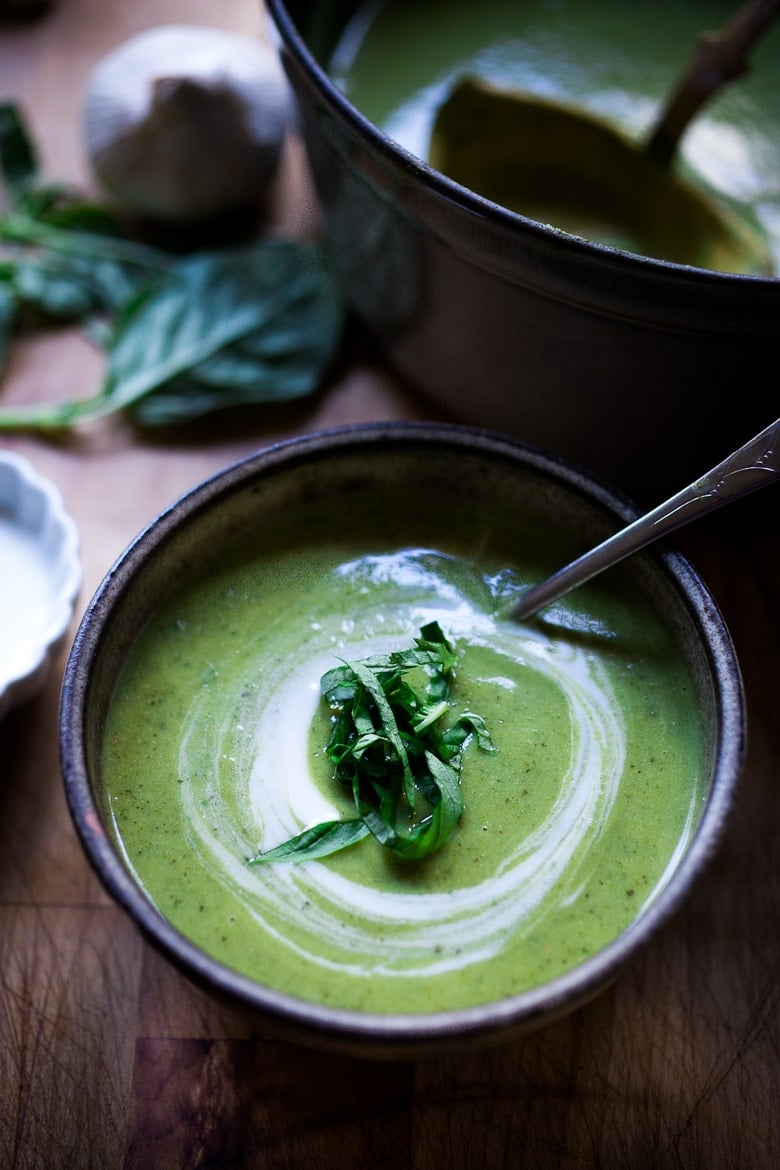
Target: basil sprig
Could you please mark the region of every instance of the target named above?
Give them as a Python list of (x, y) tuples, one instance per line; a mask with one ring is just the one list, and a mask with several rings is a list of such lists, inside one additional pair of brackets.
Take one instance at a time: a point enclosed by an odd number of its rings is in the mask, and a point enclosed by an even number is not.
[(451, 720), (450, 688), (457, 655), (436, 621), (423, 626), (413, 648), (348, 663), (330, 669), (321, 680), (321, 692), (332, 713), (333, 725), (325, 752), (334, 766), (334, 779), (351, 793), (356, 815), (350, 819), (323, 822), (248, 860), (250, 865), (281, 860), (301, 861), (330, 855), (372, 834), (381, 845), (403, 860), (419, 860), (437, 851), (446, 843), (464, 811), (459, 774), (464, 750), (472, 737), (483, 752), (495, 750), (483, 718), (468, 711)]
[(323, 247), (318, 243), (266, 237), (235, 246), (179, 254), (140, 241), (104, 209), (66, 187), (40, 182), (36, 152), (17, 107), (0, 103), (0, 171), (9, 207), (0, 217), (0, 369), (14, 336), (28, 325), (64, 322), (76, 324), (105, 351), (106, 371), (98, 393), (71, 401), (13, 406), (0, 410), (0, 430), (64, 429), (86, 420), (125, 410), (144, 426), (182, 423), (228, 407), (294, 400), (314, 391), (335, 355), (344, 329), (345, 305)]

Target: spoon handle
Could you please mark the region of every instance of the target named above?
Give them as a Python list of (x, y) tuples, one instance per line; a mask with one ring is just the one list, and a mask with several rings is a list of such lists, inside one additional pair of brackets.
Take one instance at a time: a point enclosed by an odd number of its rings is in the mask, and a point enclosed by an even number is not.
[(529, 618), (544, 606), (650, 543), (667, 535), (688, 522), (766, 485), (780, 474), (780, 419), (778, 419), (714, 468), (672, 497), (525, 593), (509, 610), (507, 616), (520, 620)]
[(746, 0), (731, 19), (718, 30), (703, 33), (699, 39), (692, 59), (673, 92), (646, 146), (646, 152), (663, 165), (668, 165), (687, 126), (706, 101), (728, 81), (746, 73), (749, 69), (748, 54), (780, 10), (780, 0)]

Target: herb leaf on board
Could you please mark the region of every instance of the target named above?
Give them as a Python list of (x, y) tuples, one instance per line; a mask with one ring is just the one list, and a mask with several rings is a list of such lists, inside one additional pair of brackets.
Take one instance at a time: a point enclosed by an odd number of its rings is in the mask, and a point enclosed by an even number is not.
[(483, 752), (496, 751), (483, 719), (467, 711), (453, 720), (450, 689), (456, 654), (436, 621), (423, 626), (413, 648), (343, 664), (330, 670), (321, 678), (320, 690), (332, 713), (332, 729), (325, 752), (334, 766), (334, 779), (352, 794), (356, 816), (349, 820), (323, 822), (248, 860), (250, 865), (282, 860), (300, 861), (327, 856), (371, 835), (398, 858), (417, 861), (439, 850), (451, 836), (464, 810), (460, 782), (462, 755), (472, 737)]
[(76, 323), (107, 354), (103, 384), (92, 396), (64, 403), (21, 405), (0, 409), (0, 430), (66, 429), (86, 420), (125, 410), (144, 426), (185, 422), (230, 406), (288, 401), (312, 393), (337, 352), (345, 317), (345, 304), (322, 244), (264, 237), (233, 247), (176, 255), (133, 238), (108, 212), (61, 185), (39, 183), (35, 151), (17, 107), (0, 104), (0, 171), (11, 208), (0, 219), (0, 365), (16, 331), (25, 324), (47, 321)]
[(3, 368), (10, 343), (16, 310), (15, 299), (11, 290), (3, 277), (2, 267), (0, 265), (0, 374)]
[(36, 153), (20, 112), (14, 104), (8, 102), (0, 103), (0, 167), (5, 185), (15, 198), (37, 180), (38, 168)]
[[(280, 239), (269, 239), (247, 247), (197, 255), (180, 262), (170, 280), (160, 284), (150, 298), (125, 319), (110, 348), (107, 392), (115, 402), (133, 406), (136, 417), (148, 424), (180, 422), (227, 406), (290, 400), (311, 393), (334, 356), (340, 338), (344, 307), (321, 245)], [(152, 329), (160, 337), (160, 349), (151, 356), (151, 371), (148, 338)]]

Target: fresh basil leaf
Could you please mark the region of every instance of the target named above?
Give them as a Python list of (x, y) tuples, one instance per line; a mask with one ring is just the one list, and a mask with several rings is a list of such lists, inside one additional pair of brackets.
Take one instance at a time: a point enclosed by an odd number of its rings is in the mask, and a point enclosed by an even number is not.
[(404, 792), (410, 809), (414, 810), (415, 798), (415, 788), (405, 744), (400, 734), (393, 710), (383, 690), (374, 673), (359, 662), (351, 662), (350, 665), (354, 673), (376, 704), (379, 717), (387, 739), (395, 750), (402, 770)]
[(458, 725), (466, 728), (476, 736), (478, 745), (481, 750), (488, 752), (494, 752), (496, 750), (486, 724), (484, 718), (472, 712), (465, 712), (458, 718)]
[(107, 365), (103, 386), (92, 398), (63, 403), (23, 405), (0, 411), (0, 429), (64, 429), (82, 420), (127, 410), (143, 423), (156, 425), (186, 421), (229, 406), (287, 401), (313, 392), (339, 348), (346, 306), (321, 245), (271, 238), (240, 247), (194, 253), (183, 258), (130, 238), (112, 215), (63, 184), (39, 183), (35, 151), (18, 108), (8, 103), (0, 106), (0, 167), (13, 204), (9, 213), (0, 216), (4, 347), (23, 310), (41, 318), (75, 321), (105, 348)]
[(302, 861), (328, 856), (345, 848), (368, 836), (369, 829), (360, 818), (349, 821), (328, 821), (312, 827), (274, 848), (257, 854), (247, 862), (251, 865), (282, 860)]
[(338, 706), (353, 700), (357, 684), (353, 673), (350, 667), (344, 664), (330, 669), (322, 677), (320, 681), (320, 690), (322, 695), (331, 706)]
[(12, 288), (9, 283), (2, 278), (2, 274), (0, 271), (0, 372), (4, 366), (9, 347), (14, 322), (17, 310), (17, 302)]
[(363, 814), (363, 820), (378, 842), (400, 859), (410, 861), (421, 860), (442, 848), (449, 838), (463, 812), (463, 805), (458, 794), (457, 802), (443, 799), (434, 806), (430, 815), (410, 828), (401, 830), (391, 825), (380, 815), (372, 810), (366, 810)]
[(37, 315), (57, 320), (88, 321), (95, 312), (113, 313), (132, 296), (146, 278), (134, 267), (110, 260), (94, 261), (78, 256), (44, 252), (32, 257), (14, 256), (0, 264), (4, 280), (12, 287), (21, 306)]
[(181, 268), (135, 301), (131, 309), (120, 318), (109, 352), (108, 372), (103, 395), (115, 409), (133, 406), (147, 395), (206, 360), (242, 336), (259, 327), (269, 315), (266, 303), (251, 296), (234, 257), (197, 261)]
[(108, 311), (113, 314), (119, 313), (123, 307), (137, 297), (155, 277), (144, 265), (133, 260), (109, 257), (87, 259), (82, 257), (73, 257), (76, 271), (87, 269), (89, 273), (89, 279), (95, 291), (96, 300)]
[[(486, 751), (495, 750), (483, 719), (467, 711), (450, 724), (440, 726), (451, 711), (448, 680), (456, 663), (456, 654), (436, 622), (422, 628), (413, 649), (365, 658), (329, 669), (321, 678), (320, 691), (334, 715), (326, 752), (334, 767), (334, 779), (351, 790), (359, 818), (343, 824), (361, 823), (374, 838), (401, 860), (419, 860), (442, 848), (454, 830), (464, 810), (460, 784), (461, 755), (470, 738), (476, 737), (478, 747)], [(293, 857), (326, 855), (310, 851), (304, 834), (273, 853), (273, 860)], [(335, 826), (343, 822), (330, 822), (318, 827), (311, 840), (312, 850), (319, 849), (319, 834), (328, 835), (329, 843), (336, 844)]]
[(111, 260), (127, 264), (135, 264), (151, 273), (164, 273), (170, 270), (175, 261), (169, 254), (159, 249), (132, 239), (108, 234), (95, 230), (83, 230), (81, 226), (61, 226), (22, 212), (15, 212), (0, 220), (0, 239), (10, 243), (32, 246), (98, 261)]
[(452, 828), (460, 817), (464, 809), (460, 785), (459, 770), (428, 751), (425, 757), (432, 777), (439, 790), (440, 796), (440, 802), (444, 813)]
[[(140, 397), (132, 406), (136, 419), (150, 426), (190, 420), (209, 412), (235, 406), (287, 401), (312, 393), (335, 355), (344, 322), (344, 303), (320, 246), (290, 241), (268, 241), (228, 254), (215, 254), (206, 268), (193, 270), (186, 264), (177, 271), (184, 274), (194, 303), (187, 317), (193, 326), (200, 303), (207, 319), (201, 330), (201, 339), (207, 335), (206, 324), (215, 331), (228, 325), (233, 335), (220, 339), (209, 354), (190, 353), (184, 380), (167, 381), (152, 395)], [(241, 314), (248, 311), (250, 316), (243, 323)]]
[[(24, 194), (17, 208), (17, 212), (56, 228), (82, 233), (90, 237), (98, 235), (102, 238), (109, 236), (123, 239), (125, 234), (118, 220), (101, 205), (83, 199), (79, 193), (65, 186), (52, 184), (45, 186), (37, 186)], [(141, 245), (136, 241), (124, 240), (129, 244), (147, 254), (147, 245)]]
[(0, 170), (4, 184), (13, 198), (17, 197), (22, 191), (36, 181), (38, 169), (36, 154), (21, 113), (16, 105), (7, 102), (0, 104)]
[(270, 239), (244, 247), (201, 253), (180, 260), (130, 240), (55, 226), (21, 213), (0, 219), (0, 236), (17, 249), (34, 248), (33, 255), (12, 253), (19, 301), (45, 317), (82, 321), (96, 337), (94, 315), (98, 311), (113, 318), (112, 328), (99, 334), (107, 354), (107, 372), (101, 392), (90, 399), (60, 404), (16, 407), (0, 413), (0, 429), (70, 426), (82, 419), (129, 409), (141, 423), (156, 425), (186, 421), (232, 406), (288, 401), (314, 391), (340, 342), (346, 308), (321, 245)]
[(16, 280), (17, 295), (24, 304), (44, 316), (62, 320), (81, 320), (101, 306), (88, 280), (84, 280), (70, 272), (64, 272), (56, 265), (50, 265), (42, 261), (33, 261), (19, 267)]
[(444, 698), (435, 703), (424, 706), (417, 717), (412, 721), (412, 727), (415, 733), (419, 735), (422, 731), (426, 730), (443, 717), (449, 711), (449, 704)]
[[(121, 322), (110, 354), (107, 393), (116, 405), (131, 406), (184, 372), (191, 376), (234, 343), (262, 330), (273, 331), (280, 319), (286, 332), (290, 329), (284, 313), (297, 308), (306, 267), (322, 294), (324, 287), (316, 248), (287, 241), (274, 241), (255, 245), (248, 249), (235, 249), (188, 258)], [(334, 329), (328, 329), (322, 348), (329, 358), (335, 346)], [(298, 343), (304, 345), (309, 321), (298, 318)], [(255, 390), (252, 401), (264, 401), (262, 386)], [(178, 402), (177, 418), (186, 412), (186, 404)], [(161, 411), (155, 411), (155, 420), (161, 422)], [(333, 315), (328, 312), (328, 323), (333, 324)]]

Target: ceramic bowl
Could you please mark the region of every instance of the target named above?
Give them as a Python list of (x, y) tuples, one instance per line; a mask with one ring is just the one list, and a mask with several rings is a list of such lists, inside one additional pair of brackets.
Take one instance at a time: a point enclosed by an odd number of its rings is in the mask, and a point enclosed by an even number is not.
[[(67, 798), (86, 853), (110, 894), (124, 907), (155, 946), (192, 979), (256, 1012), (260, 1027), (272, 1035), (353, 1054), (382, 1058), (429, 1054), (508, 1040), (575, 1008), (604, 988), (678, 906), (714, 849), (731, 800), (743, 753), (744, 714), (740, 674), (728, 633), (705, 586), (687, 562), (670, 551), (639, 554), (627, 569), (667, 623), (688, 665), (705, 730), (705, 788), (694, 832), (671, 864), (664, 887), (627, 930), (579, 964), (539, 986), (475, 1007), (387, 1014), (323, 1005), (241, 974), (180, 932), (155, 908), (117, 836), (115, 811), (106, 789), (103, 756), (107, 715), (114, 687), (136, 639), (177, 584), (253, 532), (261, 534), (282, 515), (292, 531), (316, 504), (341, 515), (355, 508), (372, 517), (399, 484), (413, 489), (422, 509), (445, 532), (454, 519), (443, 506), (457, 492), (477, 517), (476, 528), (486, 539), (498, 516), (534, 513), (544, 534), (561, 529), (564, 549), (575, 552), (635, 515), (627, 503), (565, 464), (513, 440), (459, 426), (388, 423), (327, 431), (273, 446), (234, 465), (200, 485), (165, 511), (134, 541), (109, 572), (89, 606), (75, 638), (65, 675), (61, 713), (61, 754)], [(139, 778), (154, 801), (155, 778)], [(196, 735), (209, 734), (200, 718)], [(162, 839), (148, 846), (166, 851)], [(301, 612), (302, 630), (310, 618)]]
[(8, 710), (33, 696), (43, 684), (53, 660), (62, 649), (69, 629), (81, 583), (78, 534), (75, 524), (66, 512), (60, 494), (54, 485), (38, 474), (28, 460), (12, 452), (2, 451), (0, 455), (0, 540), (2, 571), (0, 579), (0, 603), (3, 615), (0, 624), (0, 718)]
[(574, 460), (645, 503), (656, 503), (729, 454), (736, 430), (745, 440), (775, 417), (760, 390), (764, 370), (773, 368), (780, 311), (780, 281), (776, 277), (738, 276), (650, 259), (586, 241), (514, 213), (446, 177), (403, 148), (360, 112), (332, 79), (324, 65), (357, 6), (354, 0), (267, 0), (282, 58), (298, 100), (309, 159), (333, 255), (353, 306), (395, 368), (455, 419), (511, 433)]

